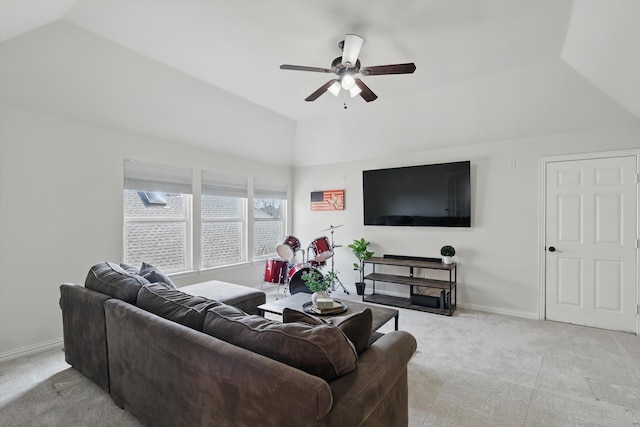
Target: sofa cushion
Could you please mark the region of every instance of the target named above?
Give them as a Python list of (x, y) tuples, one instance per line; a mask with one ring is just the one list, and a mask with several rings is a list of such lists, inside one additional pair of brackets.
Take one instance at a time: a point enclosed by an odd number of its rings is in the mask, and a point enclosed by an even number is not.
[(220, 304), (216, 301), (202, 297), (189, 295), (175, 289), (169, 288), (164, 283), (153, 283), (143, 286), (139, 291), (136, 305), (145, 310), (167, 319), (186, 326), (201, 332), (207, 309)]
[(262, 291), (246, 286), (215, 280), (185, 286), (180, 288), (181, 291), (192, 295), (203, 296), (225, 304), (234, 306), (249, 314), (257, 314), (257, 307), (266, 302), (266, 294)]
[(341, 330), (330, 325), (312, 325), (301, 323), (283, 323), (255, 315), (248, 315), (235, 307), (223, 305), (208, 309), (203, 328), (203, 332), (238, 346), (289, 365), (329, 381), (353, 371), (357, 364), (357, 354), (354, 347)]
[(135, 304), (138, 293), (142, 285), (151, 283), (142, 277), (129, 273), (117, 264), (109, 262), (104, 262), (95, 265), (91, 268), (85, 281), (85, 287), (90, 289), (130, 303)]
[(176, 289), (176, 287), (172, 280), (168, 276), (152, 265), (145, 262), (143, 262), (140, 271), (139, 275), (143, 276), (146, 279), (151, 283), (161, 282), (167, 284), (170, 288)]
[(300, 322), (315, 325), (327, 324), (335, 326), (342, 330), (352, 343), (353, 343), (358, 355), (362, 354), (370, 345), (372, 334), (372, 322), (373, 318), (371, 309), (367, 308), (361, 311), (344, 316), (330, 318), (325, 320), (300, 311), (284, 308), (283, 313), (283, 323)]

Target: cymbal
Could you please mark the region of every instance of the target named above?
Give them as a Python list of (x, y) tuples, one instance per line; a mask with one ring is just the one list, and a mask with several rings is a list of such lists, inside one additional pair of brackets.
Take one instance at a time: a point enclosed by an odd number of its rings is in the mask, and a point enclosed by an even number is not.
[(332, 225), (328, 228), (320, 231), (327, 231), (335, 229), (344, 226), (342, 225), (334, 226)]

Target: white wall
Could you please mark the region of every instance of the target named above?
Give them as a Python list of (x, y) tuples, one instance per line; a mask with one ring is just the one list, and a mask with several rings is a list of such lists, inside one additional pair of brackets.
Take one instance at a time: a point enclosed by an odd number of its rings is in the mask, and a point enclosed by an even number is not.
[[(226, 173), (285, 180), (291, 186), (291, 169), (222, 155), (206, 150), (116, 129), (64, 119), (60, 117), (4, 105), (0, 107), (0, 357), (28, 351), (58, 340), (62, 337), (61, 313), (58, 305), (60, 284), (67, 281), (82, 284), (89, 269), (93, 264), (107, 260), (119, 262), (122, 256), (122, 215), (123, 159), (127, 158), (162, 164), (194, 168), (194, 181), (199, 180), (199, 170), (206, 169)], [(261, 282), (263, 262), (238, 268), (229, 268), (204, 274), (193, 273), (177, 280), (179, 285), (214, 279), (228, 280), (257, 287)]]
[(289, 165), (296, 125), (294, 121), (238, 96), (181, 72), (68, 23), (59, 21), (0, 43), (0, 100), (6, 104), (72, 117), (85, 122), (98, 123), (177, 141), (183, 141), (232, 156), (246, 157), (250, 154), (255, 159), (273, 164)]
[(640, 118), (640, 88), (637, 84), (637, 77), (640, 73), (640, 51), (638, 45), (640, 38), (640, 27), (636, 24), (640, 18), (640, 2), (634, 1), (617, 2), (575, 1), (573, 7), (570, 23), (560, 57), (601, 90)]
[[(320, 231), (332, 225), (345, 225), (335, 231), (336, 243), (347, 245), (357, 238), (364, 237), (371, 242), (376, 255), (397, 254), (438, 258), (441, 245), (450, 244), (458, 250), (455, 259), (459, 264), (458, 297), (460, 304), (494, 311), (538, 318), (539, 286), (538, 272), (540, 248), (539, 243), (539, 163), (541, 157), (569, 153), (591, 152), (640, 147), (640, 124), (621, 127), (615, 127), (427, 151), (418, 151), (392, 155), (375, 160), (296, 168), (294, 172), (294, 234), (306, 245), (318, 236), (329, 233)], [(472, 227), (467, 229), (431, 227), (398, 227), (364, 226), (362, 212), (362, 170), (453, 161), (471, 160), (472, 200)], [(310, 191), (345, 188), (345, 211), (327, 212), (310, 210)], [(348, 247), (337, 248), (334, 258), (343, 283), (354, 293), (358, 276), (351, 266), (355, 259)], [(378, 282), (385, 292), (406, 296), (409, 288), (396, 285), (384, 285)], [(515, 160), (515, 169), (508, 165)]]

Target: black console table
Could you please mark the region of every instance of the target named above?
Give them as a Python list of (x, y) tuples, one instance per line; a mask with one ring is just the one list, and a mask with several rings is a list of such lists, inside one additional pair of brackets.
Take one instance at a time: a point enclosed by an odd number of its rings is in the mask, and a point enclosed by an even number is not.
[[(375, 303), (451, 316), (455, 311), (457, 304), (456, 282), (457, 278), (457, 264), (445, 264), (436, 258), (427, 258), (396, 256), (387, 256), (383, 257), (373, 257), (363, 262), (367, 264), (371, 264), (374, 271), (363, 278), (372, 281), (372, 294), (368, 295), (363, 294), (362, 301)], [(376, 281), (405, 285), (409, 286), (409, 298), (398, 297), (376, 293), (375, 286)], [(433, 270), (439, 270), (448, 271), (449, 280), (440, 280), (418, 277), (414, 277), (414, 268)], [(418, 294), (414, 293), (414, 286), (433, 288), (441, 291), (440, 303)], [(402, 275), (377, 273), (375, 268), (379, 265), (402, 267), (408, 267), (408, 275)]]

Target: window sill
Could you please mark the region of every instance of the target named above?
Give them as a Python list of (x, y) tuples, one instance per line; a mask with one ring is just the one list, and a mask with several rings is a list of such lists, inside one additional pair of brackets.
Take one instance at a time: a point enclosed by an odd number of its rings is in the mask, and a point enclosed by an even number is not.
[(195, 276), (200, 272), (197, 270), (185, 270), (187, 271), (183, 271), (172, 273), (167, 273), (168, 276), (173, 279), (180, 279), (182, 278)]
[(218, 266), (203, 268), (202, 267), (199, 271), (200, 273), (204, 273), (217, 271), (221, 271), (234, 268), (251, 265), (252, 263), (250, 262), (245, 261), (236, 263), (231, 264), (227, 264)]

